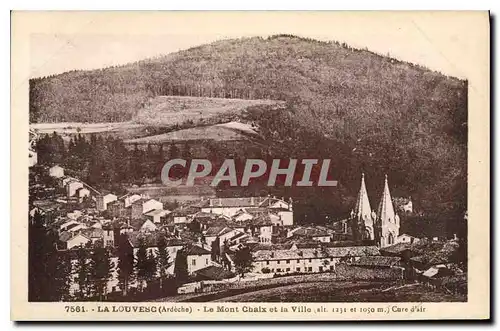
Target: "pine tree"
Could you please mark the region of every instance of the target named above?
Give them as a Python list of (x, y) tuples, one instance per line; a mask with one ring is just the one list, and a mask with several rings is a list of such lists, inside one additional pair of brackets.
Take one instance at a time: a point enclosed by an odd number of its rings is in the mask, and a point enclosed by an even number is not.
[(57, 237), (57, 233), (48, 230), (45, 226), (45, 219), (37, 210), (29, 223), (28, 274), (29, 279), (28, 288), (28, 295), (29, 301), (59, 301), (67, 298), (69, 294), (69, 290), (71, 270), (71, 263), (68, 256), (62, 252), (58, 252), (56, 247)]
[(167, 243), (164, 236), (161, 236), (158, 241), (157, 246), (158, 244), (158, 250), (157, 265), (158, 271), (160, 278), (160, 288), (163, 288), (163, 281), (167, 276), (168, 275), (167, 270), (172, 264), (168, 250)]
[(89, 253), (87, 249), (81, 245), (77, 250), (76, 256), (77, 256), (75, 267), (76, 273), (76, 280), (79, 287), (79, 299), (82, 299), (90, 295), (90, 270), (91, 270), (89, 262)]
[(91, 271), (90, 274), (90, 278), (94, 294), (98, 296), (100, 301), (102, 301), (104, 296), (107, 294), (107, 284), (112, 275), (115, 266), (111, 259), (109, 252), (103, 245), (98, 245), (94, 249), (91, 256), (90, 267)]
[(135, 262), (135, 266), (137, 279), (139, 288), (142, 292), (145, 282), (147, 282), (148, 274), (148, 258), (147, 247), (144, 238), (140, 237), (139, 240), (139, 245)]
[(130, 283), (134, 280), (134, 262), (133, 247), (129, 244), (127, 236), (125, 234), (121, 234), (118, 240), (118, 277), (120, 286), (123, 292), (123, 296), (127, 296)]
[(178, 250), (175, 260), (175, 265), (174, 270), (175, 278), (180, 282), (185, 282), (188, 278), (188, 274), (187, 257), (186, 253), (183, 248), (179, 252)]
[(156, 278), (157, 272), (157, 263), (156, 258), (152, 250), (150, 250), (147, 255), (146, 270), (146, 281), (148, 285)]

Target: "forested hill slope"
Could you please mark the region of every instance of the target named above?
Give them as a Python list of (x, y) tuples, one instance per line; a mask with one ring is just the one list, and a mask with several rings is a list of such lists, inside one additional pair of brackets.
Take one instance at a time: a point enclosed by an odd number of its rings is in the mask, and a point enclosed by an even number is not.
[(467, 123), (467, 82), (430, 71), (421, 67), (334, 42), (329, 43), (285, 35), (266, 38), (252, 38), (220, 41), (157, 58), (123, 66), (91, 71), (76, 71), (30, 81), (30, 117), (32, 121), (82, 121), (95, 122), (132, 120), (140, 108), (157, 95), (183, 95), (285, 100), (289, 110), (277, 113), (256, 109), (254, 117), (271, 142), (282, 145), (282, 155), (329, 157), (336, 160), (337, 176), (354, 191), (359, 184), (359, 173), (362, 169), (367, 173), (368, 190), (378, 195), (384, 172), (388, 172), (396, 195), (412, 195), (424, 204), (465, 208), (466, 199)]

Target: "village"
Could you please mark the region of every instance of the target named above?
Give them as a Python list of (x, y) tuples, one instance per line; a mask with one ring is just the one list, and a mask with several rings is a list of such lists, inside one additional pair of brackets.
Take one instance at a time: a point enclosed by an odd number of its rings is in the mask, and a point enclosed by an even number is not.
[(168, 293), (172, 296), (215, 292), (230, 288), (247, 288), (284, 281), (289, 276), (316, 279), (327, 277), (340, 280), (384, 280), (395, 286), (418, 283), (446, 293), (467, 293), (467, 275), (455, 258), (460, 238), (424, 237), (400, 232), (400, 214), (413, 213), (413, 202), (408, 198), (391, 198), (388, 175), (384, 179), (384, 188), (376, 207), (372, 208), (366, 188), (364, 174), (360, 174), (360, 188), (349, 216), (323, 225), (302, 224), (294, 219), (294, 201), (291, 197), (259, 196), (227, 198), (201, 198), (196, 201), (184, 202), (170, 210), (160, 201), (149, 196), (130, 193), (121, 196), (108, 192), (99, 192), (81, 180), (66, 174), (64, 168), (58, 165), (50, 166), (34, 166), (30, 168), (30, 220), (42, 216), (47, 228), (57, 233), (57, 251), (72, 256), (69, 297), (81, 299), (84, 295), (77, 268), (79, 250), (91, 251), (98, 247), (105, 248), (110, 254), (111, 269), (109, 277), (105, 277), (104, 293), (97, 300), (123, 296), (148, 287), (148, 282), (139, 277), (131, 277), (125, 288), (119, 265), (123, 245), (132, 252), (131, 269), (135, 268), (141, 254), (154, 261), (153, 275), (146, 280), (170, 279)]

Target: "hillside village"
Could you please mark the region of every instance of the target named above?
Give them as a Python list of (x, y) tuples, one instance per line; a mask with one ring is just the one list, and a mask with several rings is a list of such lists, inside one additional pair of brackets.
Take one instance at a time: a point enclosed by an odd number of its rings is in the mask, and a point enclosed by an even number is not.
[[(30, 301), (112, 300), (123, 301), (159, 300), (178, 301), (208, 301), (260, 290), (307, 283), (311, 291), (278, 293), (274, 301), (340, 300), (455, 301), (467, 301), (467, 81), (449, 77), (416, 65), (334, 41), (326, 42), (290, 35), (223, 40), (144, 61), (96, 70), (78, 70), (57, 75), (30, 79), (29, 185)], [(238, 171), (247, 159), (330, 159), (339, 187), (285, 187), (254, 181), (247, 187), (232, 187), (224, 182), (213, 188), (203, 181), (192, 187), (167, 187), (159, 178), (166, 160), (205, 158), (217, 166), (227, 159), (234, 159)], [(186, 178), (186, 169), (173, 169), (173, 178)], [(339, 296), (332, 288), (340, 288), (346, 296)]]
[[(364, 173), (356, 200), (349, 217), (320, 226), (298, 225), (294, 219), (293, 199), (273, 196), (232, 198), (205, 198), (182, 204), (170, 211), (162, 203), (145, 195), (127, 194), (120, 196), (111, 192), (99, 192), (78, 178), (66, 175), (63, 167), (56, 165), (51, 167), (31, 166), (30, 196), (36, 197), (30, 204), (30, 219), (43, 218), (46, 227), (57, 234), (57, 251), (72, 258), (69, 297), (81, 298), (83, 290), (78, 284), (78, 252), (104, 248), (109, 254), (110, 270), (105, 279), (104, 298), (139, 288), (142, 292), (155, 278), (171, 279), (168, 291), (162, 293), (176, 294), (213, 291), (227, 284), (256, 282), (275, 277), (329, 273), (337, 277), (351, 278), (388, 279), (397, 283), (419, 281), (447, 291), (466, 293), (466, 272), (455, 256), (460, 246), (458, 238), (422, 238), (400, 232), (400, 213), (412, 213), (412, 200), (405, 198), (392, 199), (387, 175), (377, 209), (371, 207), (366, 188)], [(154, 265), (152, 275), (144, 281), (139, 277), (129, 283), (125, 291), (119, 276), (123, 249), (132, 253), (130, 264), (133, 273), (140, 273), (140, 254)], [(160, 250), (164, 250), (167, 261), (160, 262)]]

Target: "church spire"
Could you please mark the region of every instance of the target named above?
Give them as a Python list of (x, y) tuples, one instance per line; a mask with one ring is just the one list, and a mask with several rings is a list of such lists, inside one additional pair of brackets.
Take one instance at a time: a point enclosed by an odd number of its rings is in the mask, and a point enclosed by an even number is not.
[(388, 182), (387, 173), (385, 177), (384, 187), (381, 199), (378, 207), (377, 214), (377, 220), (380, 224), (384, 224), (388, 222), (395, 223), (395, 214), (391, 196), (389, 189)]
[(372, 212), (369, 201), (365, 184), (364, 173), (362, 173), (361, 181), (361, 185), (357, 198), (354, 210), (354, 215), (356, 219), (360, 220), (366, 220), (370, 218), (371, 218), (371, 214)]

